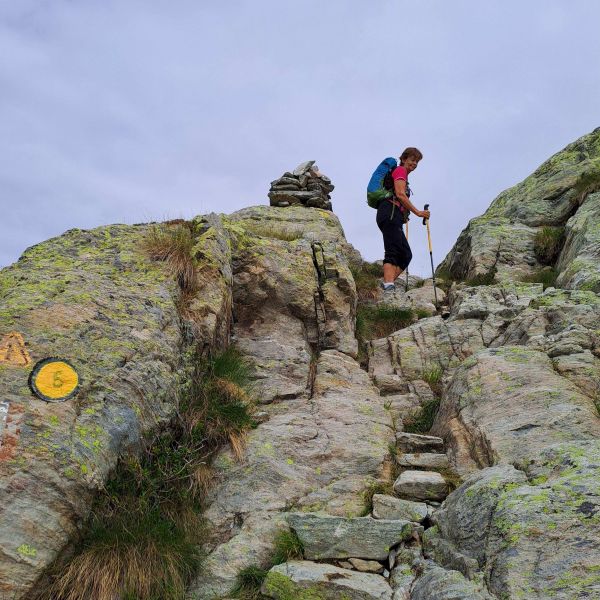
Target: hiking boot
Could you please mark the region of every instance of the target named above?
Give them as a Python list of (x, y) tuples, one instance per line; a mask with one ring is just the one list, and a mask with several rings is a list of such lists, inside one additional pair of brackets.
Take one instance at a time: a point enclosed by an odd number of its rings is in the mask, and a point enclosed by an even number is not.
[(386, 292), (392, 292), (396, 290), (396, 287), (394, 283), (384, 284), (384, 282), (380, 282), (380, 286), (383, 291)]

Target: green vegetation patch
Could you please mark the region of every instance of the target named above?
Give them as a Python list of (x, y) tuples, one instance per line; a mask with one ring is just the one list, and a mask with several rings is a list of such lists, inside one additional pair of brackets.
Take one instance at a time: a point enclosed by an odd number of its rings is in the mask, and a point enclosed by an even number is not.
[(440, 397), (435, 397), (427, 401), (422, 404), (418, 412), (414, 415), (407, 418), (404, 422), (404, 431), (410, 433), (415, 433), (424, 434), (430, 431), (440, 406)]
[(404, 421), (404, 431), (411, 433), (427, 433), (431, 428), (440, 407), (442, 392), (442, 381), (443, 369), (438, 365), (434, 365), (423, 370), (421, 378), (429, 384), (434, 396), (433, 398), (424, 402), (416, 413), (408, 417)]

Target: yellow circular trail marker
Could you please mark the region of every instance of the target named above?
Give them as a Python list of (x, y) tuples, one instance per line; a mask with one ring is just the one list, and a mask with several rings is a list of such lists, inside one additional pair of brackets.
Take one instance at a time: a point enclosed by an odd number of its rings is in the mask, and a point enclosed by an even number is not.
[(45, 401), (50, 402), (62, 402), (74, 396), (78, 391), (80, 382), (79, 375), (73, 366), (66, 360), (58, 358), (46, 358), (36, 363), (29, 377), (29, 384), (32, 391), (36, 396)]

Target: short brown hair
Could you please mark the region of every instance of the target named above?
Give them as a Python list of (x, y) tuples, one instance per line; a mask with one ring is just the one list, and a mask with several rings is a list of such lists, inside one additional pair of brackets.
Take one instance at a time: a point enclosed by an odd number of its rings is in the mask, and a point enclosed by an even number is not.
[(420, 150), (414, 147), (407, 147), (403, 152), (400, 157), (400, 162), (403, 163), (406, 159), (410, 157), (415, 158), (418, 162), (424, 157)]

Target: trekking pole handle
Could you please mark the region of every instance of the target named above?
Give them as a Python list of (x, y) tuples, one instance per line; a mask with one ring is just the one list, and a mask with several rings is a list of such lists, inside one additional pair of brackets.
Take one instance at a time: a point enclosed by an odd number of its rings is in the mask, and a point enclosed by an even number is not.
[[(424, 207), (425, 212), (427, 209), (428, 211), (429, 205), (429, 204), (425, 204)], [(423, 218), (423, 225), (427, 225), (426, 224), (427, 219), (425, 218)]]

